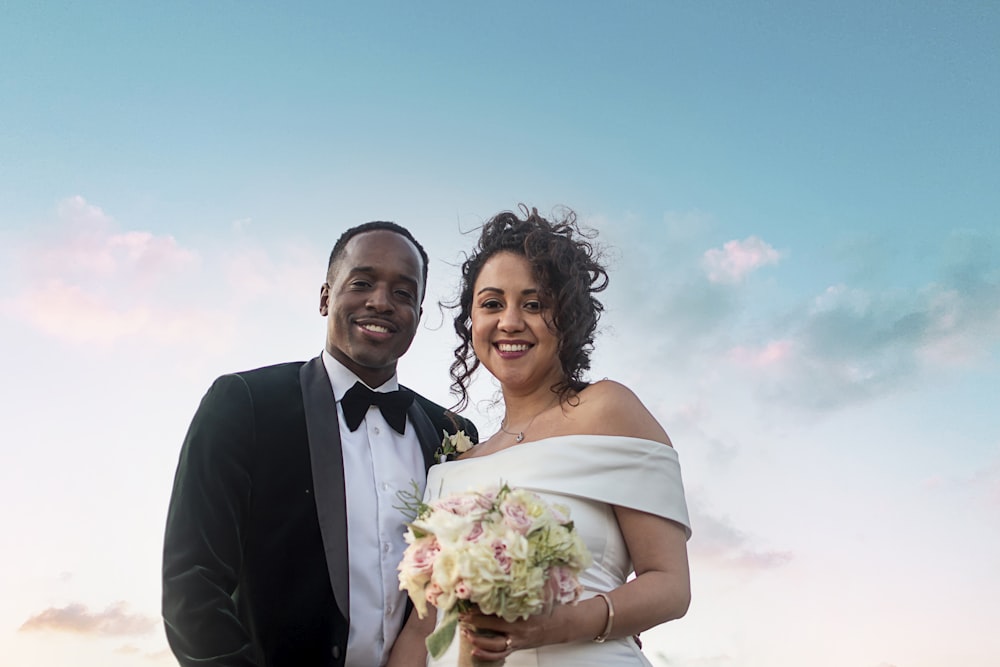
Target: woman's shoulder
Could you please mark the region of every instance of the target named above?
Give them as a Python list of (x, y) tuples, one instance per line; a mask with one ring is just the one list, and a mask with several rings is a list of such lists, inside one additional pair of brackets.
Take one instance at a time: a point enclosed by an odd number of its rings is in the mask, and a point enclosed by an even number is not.
[(670, 446), (671, 442), (664, 429), (635, 393), (627, 386), (614, 380), (604, 379), (587, 386), (578, 393), (579, 400), (574, 421), (594, 434), (625, 436), (657, 441)]

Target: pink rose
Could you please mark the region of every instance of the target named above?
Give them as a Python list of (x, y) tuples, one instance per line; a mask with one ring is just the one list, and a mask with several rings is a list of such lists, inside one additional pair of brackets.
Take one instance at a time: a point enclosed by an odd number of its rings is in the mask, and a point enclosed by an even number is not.
[(427, 602), (435, 606), (438, 606), (438, 601), (443, 592), (442, 588), (436, 583), (432, 581), (425, 589), (425, 595)]
[(505, 523), (514, 530), (522, 535), (526, 535), (531, 528), (533, 523), (532, 519), (529, 515), (525, 506), (519, 503), (513, 502), (505, 502), (501, 508)]
[(472, 509), (472, 505), (466, 497), (462, 496), (451, 496), (442, 499), (435, 504), (436, 508), (446, 512), (460, 516), (467, 516)]
[(566, 604), (571, 603), (577, 600), (581, 591), (581, 587), (577, 578), (573, 571), (568, 568), (560, 566), (553, 566), (547, 572), (546, 586), (553, 602), (561, 604)]
[(554, 520), (559, 524), (564, 526), (570, 522), (570, 517), (567, 509), (565, 506), (557, 505), (552, 505), (551, 509)]
[(494, 552), (494, 556), (502, 571), (506, 574), (510, 573), (512, 565), (512, 558), (507, 552), (507, 544), (500, 540), (495, 540), (492, 545)]
[(429, 539), (416, 544), (417, 548), (408, 553), (409, 559), (409, 564), (415, 573), (428, 575), (432, 572), (435, 560), (440, 550), (440, 546), (435, 537)]
[(478, 514), (491, 508), (492, 502), (475, 493), (474, 495), (454, 495), (443, 498), (432, 505), (436, 508), (459, 516), (468, 516), (474, 513)]
[(477, 522), (472, 525), (472, 527), (467, 535), (466, 534), (465, 540), (468, 542), (475, 542), (484, 534), (484, 530), (483, 526), (481, 522)]

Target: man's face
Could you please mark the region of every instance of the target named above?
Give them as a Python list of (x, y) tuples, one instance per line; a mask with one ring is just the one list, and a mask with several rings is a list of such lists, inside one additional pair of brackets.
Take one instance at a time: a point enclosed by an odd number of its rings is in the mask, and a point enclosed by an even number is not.
[(402, 235), (388, 230), (375, 230), (359, 234), (350, 239), (321, 289), (320, 313), (328, 318), (326, 350), (371, 387), (379, 387), (395, 373), (397, 360), (404, 354), (412, 342), (422, 311), (420, 305), (425, 287), (423, 283), (421, 258), (415, 246)]

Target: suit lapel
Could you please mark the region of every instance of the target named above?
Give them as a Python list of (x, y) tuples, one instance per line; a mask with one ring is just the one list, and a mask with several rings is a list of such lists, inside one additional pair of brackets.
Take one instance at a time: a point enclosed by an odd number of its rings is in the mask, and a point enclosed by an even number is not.
[(335, 398), (321, 357), (315, 357), (300, 368), (300, 380), (303, 397), (312, 471), (314, 494), (329, 576), (339, 610), (349, 623), (349, 578), (346, 499), (341, 442)]
[(438, 462), (434, 457), (435, 453), (440, 447), (443, 435), (436, 431), (435, 427), (416, 399), (409, 408), (407, 413), (410, 423), (414, 427), (423, 455), (426, 469)]

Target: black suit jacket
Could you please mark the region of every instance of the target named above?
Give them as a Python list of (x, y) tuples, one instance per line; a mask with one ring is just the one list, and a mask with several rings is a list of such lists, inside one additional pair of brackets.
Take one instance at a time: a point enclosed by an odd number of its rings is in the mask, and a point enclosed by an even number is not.
[[(321, 356), (310, 361), (284, 364), (219, 377), (207, 392), (194, 417), (182, 447), (167, 518), (163, 566), (163, 613), (169, 645), (183, 667), (340, 667), (344, 664), (349, 624), (347, 522), (339, 426), (333, 394)], [(452, 433), (460, 427), (476, 441), (477, 434), (473, 424), (418, 395), (408, 413), (429, 468), (445, 430)]]

